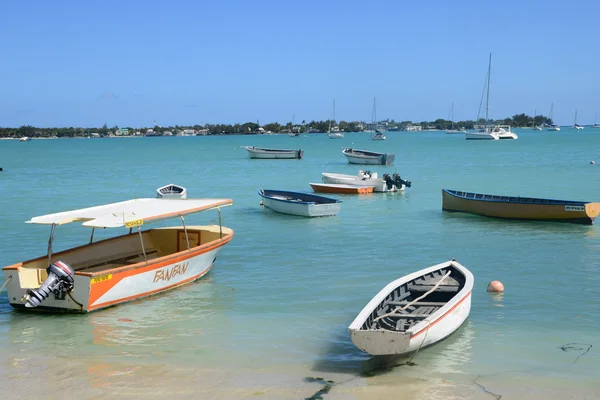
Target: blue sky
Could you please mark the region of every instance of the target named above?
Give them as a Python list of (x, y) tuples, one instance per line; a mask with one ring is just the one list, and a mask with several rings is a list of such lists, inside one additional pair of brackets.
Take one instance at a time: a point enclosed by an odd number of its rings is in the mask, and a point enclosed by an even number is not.
[(561, 124), (572, 124), (576, 108), (582, 125), (593, 123), (596, 110), (600, 119), (600, 57), (597, 19), (600, 14), (600, 1), (399, 1), (183, 1), (63, 1), (3, 1), (0, 8), (0, 126), (36, 125), (43, 126), (151, 126), (154, 120), (161, 125), (247, 122), (258, 120), (262, 123), (329, 119), (332, 114), (332, 99), (336, 100), (337, 120), (371, 120), (373, 97), (377, 98), (377, 117), (417, 121), (448, 117), (451, 104), (455, 104), (455, 120), (476, 118), (486, 74), (489, 52), (493, 53), (490, 118), (500, 118), (523, 112), (547, 115), (554, 102), (554, 120)]

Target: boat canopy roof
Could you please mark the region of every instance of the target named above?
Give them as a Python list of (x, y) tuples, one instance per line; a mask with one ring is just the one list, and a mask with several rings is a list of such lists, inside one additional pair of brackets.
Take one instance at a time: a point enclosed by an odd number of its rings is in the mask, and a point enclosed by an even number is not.
[(74, 222), (83, 221), (83, 226), (94, 228), (104, 228), (131, 227), (141, 225), (146, 222), (151, 222), (170, 218), (174, 218), (219, 207), (232, 205), (232, 199), (174, 199), (152, 198), (141, 198), (75, 210), (44, 215), (31, 218), (27, 223), (40, 224), (51, 224), (60, 225)]

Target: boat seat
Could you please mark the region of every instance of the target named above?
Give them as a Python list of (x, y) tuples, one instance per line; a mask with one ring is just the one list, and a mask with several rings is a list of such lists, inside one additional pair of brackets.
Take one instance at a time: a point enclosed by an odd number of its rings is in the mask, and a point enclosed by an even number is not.
[[(435, 290), (435, 291), (442, 292), (457, 292), (461, 289), (459, 285), (439, 285)], [(411, 290), (421, 292), (426, 292), (434, 288), (435, 285), (426, 285), (416, 284), (411, 287)]]
[[(412, 303), (412, 305), (417, 306), (436, 306), (440, 307), (446, 304), (446, 302), (414, 302), (416, 303)], [(410, 303), (410, 301), (391, 301), (386, 304), (398, 306), (402, 306), (406, 305)]]
[[(132, 253), (116, 256), (118, 257), (96, 262), (88, 265), (80, 266), (73, 269), (76, 271), (95, 272), (130, 264), (134, 264), (139, 262), (144, 261), (144, 252), (136, 252), (132, 254)], [(158, 254), (158, 249), (148, 249), (146, 252), (146, 258), (149, 259), (157, 258)]]

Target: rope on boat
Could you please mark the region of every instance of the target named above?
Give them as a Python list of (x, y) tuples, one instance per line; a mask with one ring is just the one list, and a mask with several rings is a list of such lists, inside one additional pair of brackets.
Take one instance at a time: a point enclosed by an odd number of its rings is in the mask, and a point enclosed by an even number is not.
[(4, 284), (0, 288), (0, 292), (4, 289), (12, 278), (12, 275), (10, 275), (6, 280)]
[(438, 288), (444, 280), (446, 278), (450, 275), (452, 271), (448, 271), (434, 286), (434, 287), (419, 297), (413, 300), (404, 306), (395, 308), (394, 310), (386, 314), (380, 316), (374, 319), (373, 322), (375, 322), (383, 318), (404, 310), (413, 304), (424, 298)]
[[(425, 330), (425, 334), (423, 340), (416, 351), (412, 354), (410, 358), (406, 363), (406, 364), (410, 366), (415, 365), (412, 361), (413, 359), (422, 347), (425, 342), (426, 338), (428, 334), (429, 329)], [(431, 321), (427, 320), (425, 320), (428, 324), (428, 328), (430, 327)]]
[(82, 312), (83, 310), (83, 305), (75, 300), (71, 294), (70, 290), (68, 293), (67, 291), (67, 293), (73, 302), (79, 306)]

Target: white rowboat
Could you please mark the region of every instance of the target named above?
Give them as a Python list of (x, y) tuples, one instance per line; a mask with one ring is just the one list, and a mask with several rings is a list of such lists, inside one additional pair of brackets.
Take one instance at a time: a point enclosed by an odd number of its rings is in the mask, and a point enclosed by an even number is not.
[(374, 152), (349, 148), (344, 148), (342, 151), (346, 157), (349, 163), (353, 164), (372, 165), (389, 165), (393, 164), (395, 159), (395, 155), (393, 154)]
[(260, 148), (252, 146), (245, 146), (245, 147), (249, 154), (249, 158), (260, 159), (302, 159), (304, 152), (300, 149), (296, 150), (284, 149), (280, 149)]
[(262, 204), (267, 208), (280, 213), (308, 217), (315, 217), (334, 216), (339, 212), (342, 202), (339, 200), (317, 195), (305, 193), (273, 190), (266, 190), (260, 189), (258, 193), (262, 198)]
[(469, 315), (471, 306), (471, 293), (474, 281), (472, 273), (456, 261), (452, 260), (407, 275), (388, 284), (365, 306), (348, 328), (353, 343), (360, 349), (372, 355), (402, 355), (412, 353), (442, 340), (451, 334), (462, 325)]
[(174, 184), (170, 184), (161, 187), (157, 189), (157, 198), (174, 198), (183, 199), (187, 198), (187, 191), (185, 187), (178, 185)]

